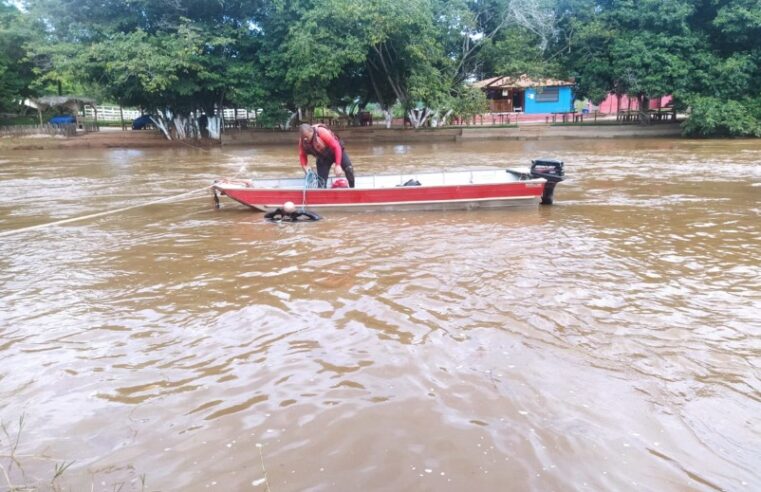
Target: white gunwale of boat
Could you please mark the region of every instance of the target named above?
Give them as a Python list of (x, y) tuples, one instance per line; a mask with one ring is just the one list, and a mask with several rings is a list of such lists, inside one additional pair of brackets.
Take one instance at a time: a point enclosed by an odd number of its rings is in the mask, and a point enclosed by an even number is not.
[[(357, 177), (354, 190), (364, 190), (387, 189), (401, 187), (408, 181), (413, 180), (420, 182), (420, 186), (414, 186), (418, 188), (452, 186), (460, 186), (520, 183), (542, 183), (547, 180), (540, 178), (530, 178), (528, 169), (515, 168), (511, 169), (487, 169), (461, 170), (390, 174), (376, 174)], [(304, 178), (259, 178), (250, 180), (250, 186), (236, 180), (228, 183), (222, 182), (214, 184), (218, 189), (248, 189), (252, 188), (261, 189), (304, 190)], [(310, 188), (311, 191), (320, 191), (331, 190), (332, 181), (339, 177), (330, 177), (325, 189)], [(341, 190), (340, 188), (331, 191)]]

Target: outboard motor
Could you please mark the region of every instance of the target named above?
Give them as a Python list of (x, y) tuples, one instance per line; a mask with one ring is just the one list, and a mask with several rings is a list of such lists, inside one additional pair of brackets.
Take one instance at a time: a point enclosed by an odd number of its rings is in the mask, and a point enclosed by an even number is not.
[(564, 180), (564, 165), (563, 161), (552, 159), (534, 159), (530, 171), (531, 178), (543, 178), (547, 180), (541, 200), (541, 204), (553, 204), (553, 199), (554, 191), (556, 184)]

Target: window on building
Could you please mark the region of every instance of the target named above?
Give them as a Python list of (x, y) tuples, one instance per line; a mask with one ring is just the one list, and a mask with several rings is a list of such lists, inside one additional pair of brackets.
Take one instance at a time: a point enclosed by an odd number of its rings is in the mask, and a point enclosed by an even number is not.
[(536, 90), (535, 101), (539, 103), (550, 102), (559, 102), (559, 91), (560, 87), (544, 87), (542, 88), (537, 88)]

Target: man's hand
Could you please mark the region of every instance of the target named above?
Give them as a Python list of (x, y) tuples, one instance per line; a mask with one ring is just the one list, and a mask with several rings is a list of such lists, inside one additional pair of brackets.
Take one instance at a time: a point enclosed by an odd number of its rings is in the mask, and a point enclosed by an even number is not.
[(342, 169), (340, 166), (336, 166), (335, 171), (336, 176), (343, 176), (343, 174), (344, 174)]

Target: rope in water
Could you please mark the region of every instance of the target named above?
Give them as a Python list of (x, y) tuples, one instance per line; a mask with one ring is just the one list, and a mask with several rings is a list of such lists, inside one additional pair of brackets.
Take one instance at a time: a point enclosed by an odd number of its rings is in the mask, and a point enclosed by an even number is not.
[[(177, 139), (172, 142), (177, 142), (194, 149), (207, 151), (212, 153), (212, 149), (219, 149), (219, 147), (204, 147), (196, 145)], [(241, 156), (238, 156), (218, 150), (217, 153), (221, 155), (235, 159), (237, 159)]]
[(211, 186), (205, 186), (205, 187), (193, 190), (176, 195), (144, 203), (129, 206), (118, 209), (95, 213), (83, 216), (64, 219), (56, 221), (12, 230), (8, 231), (0, 232), (0, 238), (34, 230), (38, 230), (59, 225), (77, 222), (86, 220), (115, 214), (135, 209), (149, 206), (161, 203), (177, 202), (196, 198), (198, 197), (186, 195), (196, 194), (211, 188)]
[[(8, 231), (0, 232), (0, 237), (5, 237), (30, 231), (43, 229), (49, 227), (77, 222), (119, 213), (156, 204), (187, 200), (195, 197), (182, 198), (180, 197), (208, 190), (213, 186), (206, 186), (199, 189), (193, 190), (173, 196), (147, 202), (118, 209), (91, 214), (83, 216), (65, 219), (48, 223), (40, 224)], [(194, 145), (180, 140), (175, 141), (195, 149), (200, 150), (205, 150), (211, 152), (211, 149)], [(236, 159), (240, 157), (220, 151), (219, 153), (224, 156)], [(245, 171), (245, 165), (236, 173), (236, 177)]]

